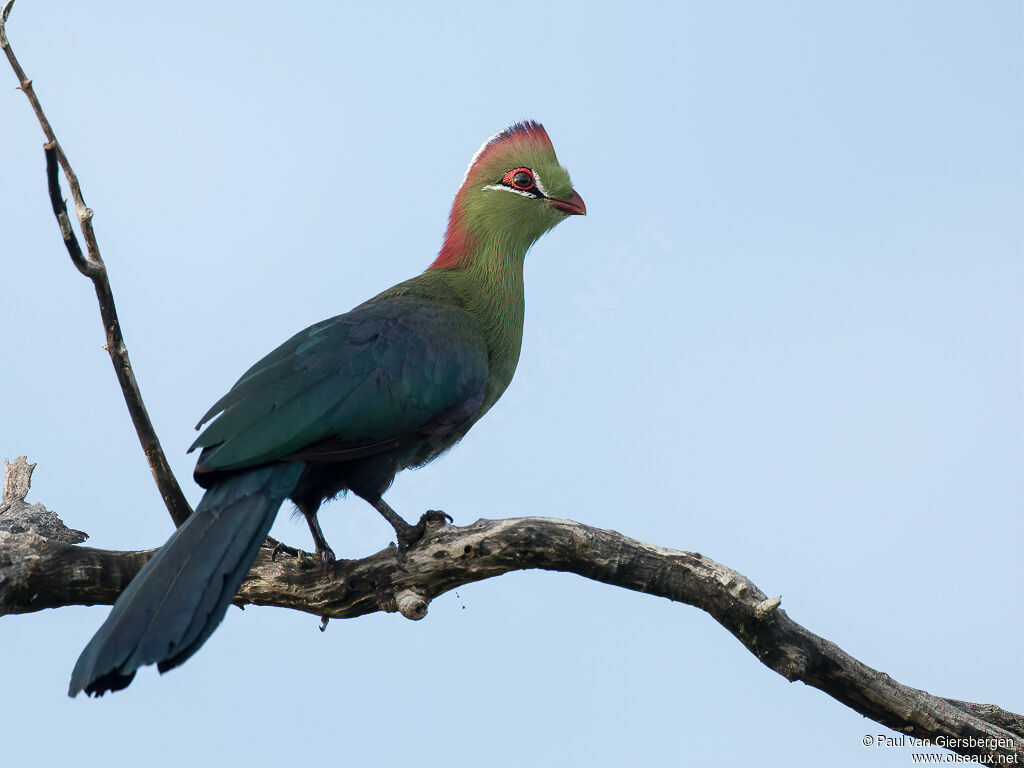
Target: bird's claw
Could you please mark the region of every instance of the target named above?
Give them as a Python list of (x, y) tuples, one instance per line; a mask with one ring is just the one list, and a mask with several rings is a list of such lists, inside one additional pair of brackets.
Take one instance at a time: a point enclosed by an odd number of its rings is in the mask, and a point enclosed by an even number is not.
[(397, 543), (397, 560), (400, 570), (405, 571), (404, 564), (407, 558), (408, 551), (421, 540), (429, 525), (440, 525), (453, 522), (453, 518), (445, 512), (438, 510), (427, 510), (416, 524), (411, 526), (407, 524), (400, 530), (396, 529)]
[[(284, 553), (301, 560), (310, 555), (305, 551), (292, 547), (268, 537), (268, 544), (273, 543), (270, 556), (272, 562), (276, 562), (278, 555)], [(336, 557), (333, 551), (328, 547), (321, 548), (317, 547), (315, 554), (324, 564), (329, 565), (336, 561)]]
[(426, 524), (428, 525), (432, 523), (441, 524), (452, 524), (454, 521), (452, 516), (440, 510), (427, 510), (421, 517), (420, 524)]
[(277, 541), (275, 544), (271, 552), (271, 561), (276, 562), (277, 556), (283, 552), (292, 556), (293, 557), (298, 557), (301, 552), (297, 549), (286, 545), (282, 542)]
[(316, 554), (321, 558), (325, 565), (333, 564), (336, 560), (336, 557), (332, 549), (328, 547), (322, 548), (317, 547)]

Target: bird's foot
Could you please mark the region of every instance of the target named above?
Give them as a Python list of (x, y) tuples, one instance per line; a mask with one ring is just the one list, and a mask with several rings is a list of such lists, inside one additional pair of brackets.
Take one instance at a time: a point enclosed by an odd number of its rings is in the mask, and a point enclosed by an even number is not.
[(398, 543), (398, 561), (400, 565), (404, 565), (408, 550), (420, 540), (430, 525), (439, 525), (453, 522), (453, 518), (445, 512), (438, 510), (427, 510), (414, 526), (403, 522), (403, 526), (395, 526)]
[(321, 558), (325, 565), (329, 565), (335, 563), (336, 557), (332, 549), (324, 543), (322, 547), (318, 544), (316, 547), (316, 555)]
[(424, 529), (432, 524), (441, 525), (454, 523), (452, 516), (440, 510), (428, 510), (422, 515), (418, 525), (423, 525)]
[(451, 517), (442, 511), (431, 510), (423, 514), (416, 525), (411, 525), (393, 510), (383, 499), (378, 497), (370, 502), (395, 530), (397, 541), (397, 559), (398, 567), (404, 571), (404, 564), (408, 550), (421, 539), (427, 529), (428, 525), (444, 523), (446, 521), (452, 521)]
[(268, 536), (265, 545), (271, 545), (271, 558), (272, 562), (276, 562), (276, 559), (279, 554), (284, 553), (297, 558), (300, 554), (300, 550), (289, 546)]
[(318, 545), (314, 556), (298, 548), (292, 547), (268, 536), (265, 545), (271, 547), (271, 561), (276, 562), (277, 557), (283, 553), (301, 560), (311, 556), (319, 558), (324, 564), (329, 565), (335, 562), (336, 558), (334, 553), (328, 545), (322, 548)]

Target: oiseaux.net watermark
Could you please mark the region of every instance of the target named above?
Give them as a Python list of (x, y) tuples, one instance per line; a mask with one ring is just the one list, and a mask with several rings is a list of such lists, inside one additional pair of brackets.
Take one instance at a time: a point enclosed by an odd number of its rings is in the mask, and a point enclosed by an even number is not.
[[(939, 747), (945, 749), (1018, 750), (1014, 739), (1007, 737), (955, 737), (937, 736), (931, 740), (904, 735), (867, 734), (862, 737), (862, 744), (868, 748), (907, 748), (918, 749)], [(916, 752), (911, 754), (911, 762), (924, 764), (969, 763), (984, 765), (1017, 765), (1021, 763), (1017, 754), (977, 754), (967, 755), (956, 753)]]

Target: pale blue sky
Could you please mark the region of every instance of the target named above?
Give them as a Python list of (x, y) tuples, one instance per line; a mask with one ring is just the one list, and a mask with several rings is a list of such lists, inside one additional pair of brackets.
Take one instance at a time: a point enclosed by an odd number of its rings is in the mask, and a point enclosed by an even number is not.
[[(474, 151), (487, 136), (519, 118), (542, 120), (591, 213), (548, 234), (527, 257), (527, 327), (519, 374), (504, 399), (454, 452), (422, 471), (402, 475), (387, 498), (408, 517), (441, 507), (461, 522), (529, 514), (569, 517), (662, 545), (701, 552), (748, 575), (804, 625), (909, 686), (1024, 711), (1021, 537), (1024, 494), (1024, 126), (1022, 62), (1024, 15), (1020, 2), (591, 3), (519, 4), (46, 3), (21, 0), (8, 32), (84, 184), (148, 409), (190, 498), (192, 424), (249, 364), (299, 328), (344, 310), (428, 265), (437, 250), (451, 198)], [(520, 573), (468, 587), (438, 599), (418, 624), (387, 614), (334, 623), (321, 635), (316, 617), (275, 609), (235, 610), (197, 656), (166, 677), (145, 669), (128, 691), (96, 701), (65, 697), (70, 668), (108, 608), (73, 608), (2, 620), (0, 664), (5, 765), (352, 765), (357, 766), (908, 765), (906, 750), (864, 749), (862, 735), (887, 732), (815, 690), (772, 674), (702, 611), (556, 573)], [(69, 264), (46, 200), (40, 132), (9, 71), (0, 66), (0, 215), (5, 369), (0, 377), (0, 454), (39, 462), (32, 493), (103, 548), (156, 547), (171, 532), (107, 362), (92, 288)], [(322, 526), (339, 557), (365, 555), (387, 544), (390, 529), (356, 498), (325, 508)], [(273, 535), (309, 549), (307, 529), (281, 514)]]

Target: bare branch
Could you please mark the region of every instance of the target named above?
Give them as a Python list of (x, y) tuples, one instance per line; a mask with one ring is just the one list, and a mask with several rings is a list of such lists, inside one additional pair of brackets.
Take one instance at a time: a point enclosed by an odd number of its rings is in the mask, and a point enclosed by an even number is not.
[[(504, 520), (480, 520), (466, 527), (431, 524), (422, 542), (409, 552), (404, 570), (398, 567), (394, 546), (366, 558), (325, 564), (316, 555), (273, 556), (270, 546), (263, 547), (234, 602), (290, 608), (328, 619), (356, 617), (379, 611), (397, 612), (412, 620), (423, 619), (433, 598), (466, 584), (522, 569), (560, 571), (702, 608), (720, 623), (764, 664), (789, 680), (814, 686), (856, 711), (892, 729), (923, 739), (963, 739), (942, 745), (962, 754), (1024, 756), (1024, 717), (994, 706), (942, 698), (904, 685), (853, 658), (836, 645), (806, 630), (779, 608), (781, 598), (768, 596), (746, 577), (702, 555), (649, 545), (609, 530), (597, 529), (564, 519), (520, 518)], [(116, 552), (71, 545), (30, 533), (16, 536), (0, 532), (0, 616), (71, 605), (112, 604), (153, 552)]]
[(31, 476), (36, 464), (28, 464), (26, 456), (18, 456), (13, 463), (5, 460), (4, 465), (5, 472), (2, 496), (0, 496), (0, 532), (15, 534), (33, 534), (48, 539), (74, 544), (84, 542), (88, 537), (84, 532), (68, 528), (58, 516), (40, 504), (29, 504), (25, 500), (31, 485)]
[[(0, 43), (19, 82), (19, 87), (26, 95), (46, 137), (47, 178), (51, 204), (71, 259), (77, 269), (93, 281), (106, 337), (106, 346), (139, 440), (164, 503), (176, 525), (180, 525), (193, 512), (171, 470), (144, 405), (123, 338), (105, 266), (101, 256), (92, 223), (93, 212), (85, 203), (78, 180), (45, 114), (29, 79), (15, 56), (7, 37), (5, 23), (14, 2), (9, 0), (0, 11)], [(61, 194), (56, 166), (59, 162), (69, 184), (86, 247), (85, 257), (69, 221), (65, 204)]]

